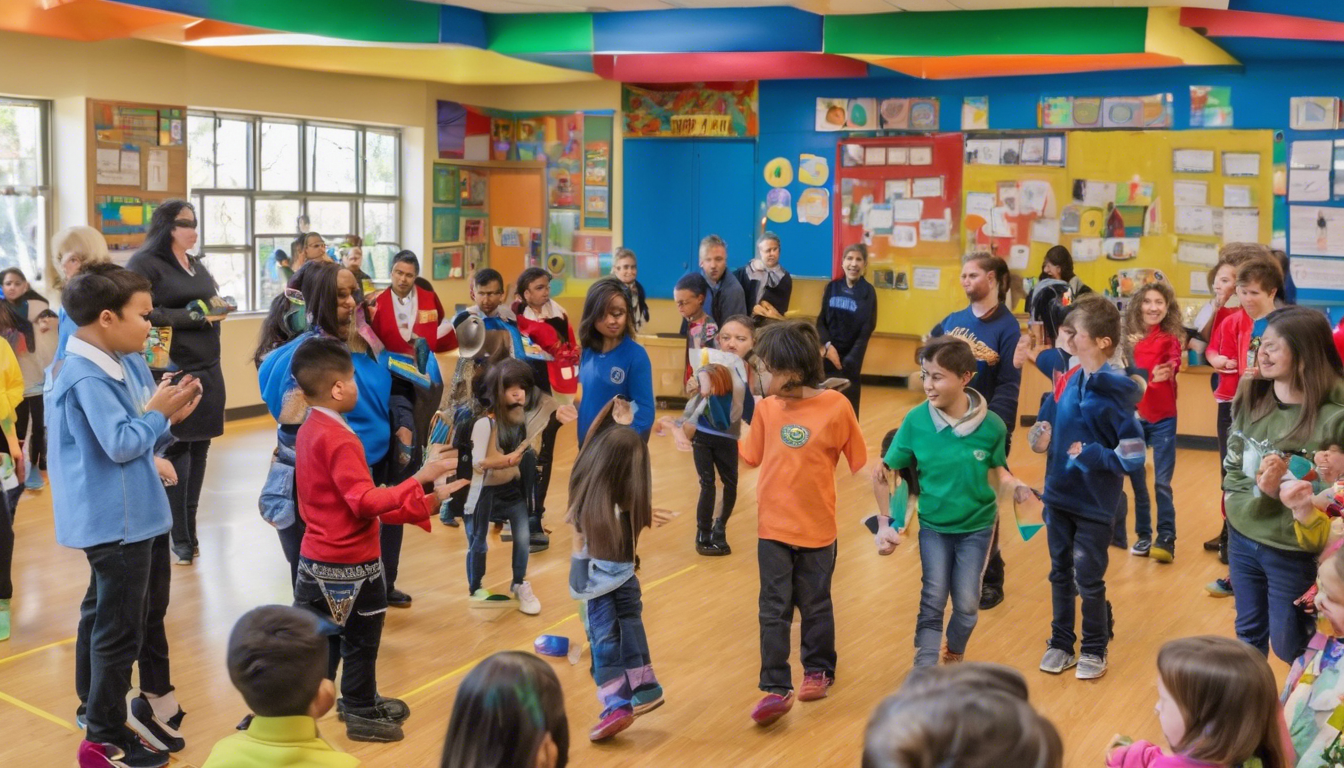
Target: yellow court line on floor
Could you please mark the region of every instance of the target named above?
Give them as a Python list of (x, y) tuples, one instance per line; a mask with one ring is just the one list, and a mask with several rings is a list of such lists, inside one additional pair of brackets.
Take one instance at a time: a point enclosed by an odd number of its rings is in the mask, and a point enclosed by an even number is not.
[(63, 640), (57, 641), (13, 655), (2, 658), (0, 658), (0, 665), (1, 665), (56, 647), (68, 644), (75, 642), (76, 637), (71, 637)]
[(75, 725), (52, 714), (33, 706), (0, 691), (0, 701), (5, 701), (25, 711), (54, 723), (74, 732), (79, 732), (79, 730)]
[[(400, 698), (407, 699), (421, 693), (473, 668), (491, 654), (487, 654), (471, 661), (402, 695)], [(693, 564), (681, 570), (642, 586), (642, 591), (648, 591), (672, 579), (696, 569), (698, 565)], [(542, 630), (540, 634), (545, 634), (550, 630), (578, 617), (579, 613), (575, 612), (558, 621)], [(518, 650), (531, 650), (531, 646)]]

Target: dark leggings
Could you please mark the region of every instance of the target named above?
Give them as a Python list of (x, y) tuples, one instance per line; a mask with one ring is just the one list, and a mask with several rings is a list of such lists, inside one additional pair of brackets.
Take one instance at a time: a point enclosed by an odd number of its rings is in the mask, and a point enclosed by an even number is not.
[(190, 559), (199, 543), (197, 537), (197, 509), (205, 475), (207, 459), (211, 440), (174, 443), (163, 456), (172, 463), (179, 481), (166, 489), (173, 517), (172, 540), (172, 550), (178, 557)]
[(692, 441), (694, 463), (699, 477), (700, 491), (697, 507), (697, 528), (702, 533), (710, 531), (713, 523), (716, 494), (715, 470), (723, 484), (721, 519), (725, 525), (735, 507), (738, 479), (738, 456), (737, 441), (728, 437), (697, 432)]
[[(16, 427), (18, 437), (22, 440), (26, 439), (25, 452), (34, 469), (46, 469), (46, 452), (43, 395), (26, 396), (16, 410)], [(32, 434), (28, 435), (30, 416)]]

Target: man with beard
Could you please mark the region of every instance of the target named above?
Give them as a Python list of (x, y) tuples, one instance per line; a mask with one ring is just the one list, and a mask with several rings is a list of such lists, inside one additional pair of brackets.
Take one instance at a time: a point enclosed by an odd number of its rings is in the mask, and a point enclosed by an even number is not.
[[(1011, 362), (1021, 333), (1018, 323), (1010, 309), (1003, 303), (1008, 291), (1009, 271), (1004, 260), (987, 253), (975, 253), (965, 259), (960, 278), (963, 289), (970, 303), (966, 309), (952, 313), (932, 329), (931, 336), (951, 335), (962, 339), (970, 345), (977, 361), (977, 371), (968, 385), (988, 401), (988, 409), (1000, 417), (1008, 428), (1006, 453), (1011, 447), (1013, 429), (1017, 421), (1017, 405), (1021, 373)], [(1003, 602), (1004, 564), (999, 547), (999, 529), (996, 521), (989, 561), (983, 579), (980, 608), (987, 610)]]
[(531, 367), (515, 358), (504, 358), (490, 365), (476, 391), (480, 415), (471, 427), (471, 487), (465, 506), (466, 529), (469, 543), (466, 558), (472, 608), (505, 608), (515, 604), (508, 596), (494, 594), (482, 587), (486, 564), (488, 534), (493, 520), (508, 520), (512, 529), (512, 591), (518, 610), (529, 615), (539, 614), (541, 606), (525, 576), (529, 557), (530, 527), (527, 500), (521, 465), (528, 445), (526, 409), (535, 385)]

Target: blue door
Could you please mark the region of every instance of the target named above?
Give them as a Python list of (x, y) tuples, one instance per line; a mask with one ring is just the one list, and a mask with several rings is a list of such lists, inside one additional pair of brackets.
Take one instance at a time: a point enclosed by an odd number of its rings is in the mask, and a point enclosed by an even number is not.
[(752, 253), (755, 221), (754, 185), (755, 145), (753, 141), (711, 140), (627, 139), (623, 146), (623, 244), (636, 252), (639, 260), (639, 279), (650, 297), (671, 298), (675, 281), (698, 264), (698, 243), (704, 235), (715, 233), (727, 242), (730, 269), (746, 263)]

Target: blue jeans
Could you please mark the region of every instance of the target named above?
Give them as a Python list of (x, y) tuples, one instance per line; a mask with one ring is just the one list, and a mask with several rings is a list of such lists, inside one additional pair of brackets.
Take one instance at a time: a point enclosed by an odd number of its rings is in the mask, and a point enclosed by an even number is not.
[(1045, 512), (1046, 527), (1051, 563), (1049, 578), (1052, 589), (1053, 616), (1049, 646), (1073, 654), (1077, 638), (1075, 631), (1075, 596), (1081, 597), (1082, 613), (1082, 652), (1105, 657), (1110, 635), (1110, 610), (1106, 599), (1104, 579), (1109, 557), (1108, 546), (1112, 533), (1112, 523), (1081, 516), (1056, 508), (1047, 508)]
[[(1159, 537), (1169, 537), (1175, 539), (1175, 513), (1171, 483), (1175, 467), (1176, 429), (1176, 417), (1171, 417), (1152, 423), (1140, 420), (1144, 433), (1144, 439), (1153, 452), (1154, 480), (1157, 508), (1157, 533)], [(1142, 468), (1130, 476), (1133, 482), (1135, 531), (1139, 538), (1150, 538), (1152, 533), (1150, 497), (1146, 485), (1146, 472)]]
[(949, 653), (962, 654), (977, 622), (983, 576), (988, 558), (994, 527), (990, 526), (980, 531), (958, 534), (939, 533), (923, 528), (918, 531), (922, 572), (922, 587), (919, 613), (915, 635), (915, 666), (934, 666), (938, 664), (943, 632), (943, 616), (950, 595), (954, 609), (947, 625), (947, 644)]
[(652, 670), (649, 648), (642, 620), (642, 593), (637, 577), (631, 576), (627, 581), (613, 591), (586, 601), (586, 628), (592, 655), (592, 673), (598, 688), (598, 697), (603, 706), (603, 717), (619, 709), (631, 709), (633, 693), (638, 689), (657, 684)]
[(1239, 639), (1268, 655), (1271, 643), (1276, 656), (1290, 663), (1303, 652), (1314, 630), (1314, 622), (1293, 603), (1315, 583), (1317, 569), (1314, 556), (1308, 552), (1283, 550), (1258, 543), (1229, 526), (1228, 554), (1230, 578), (1233, 584), (1236, 614), (1235, 629)]
[(512, 536), (512, 585), (519, 585), (525, 580), (530, 550), (530, 525), (527, 501), (519, 486), (512, 483), (498, 486), (487, 486), (482, 489), (475, 510), (464, 517), (469, 545), (466, 556), (466, 566), (470, 595), (481, 588), (485, 572), (488, 547), (487, 539), (492, 519), (506, 520), (510, 523)]

